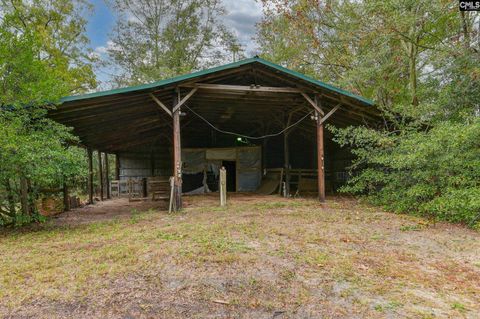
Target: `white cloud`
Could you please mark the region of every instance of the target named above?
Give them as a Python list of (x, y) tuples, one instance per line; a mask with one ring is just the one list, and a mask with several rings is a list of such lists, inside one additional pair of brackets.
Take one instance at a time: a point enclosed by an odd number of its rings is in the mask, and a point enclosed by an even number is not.
[(224, 18), (226, 25), (234, 31), (240, 42), (246, 50), (246, 55), (250, 56), (255, 54), (256, 43), (253, 39), (256, 31), (256, 24), (261, 20), (262, 14), (262, 7), (256, 0), (224, 0), (224, 5), (227, 11), (227, 14)]
[(110, 50), (114, 50), (116, 46), (114, 42), (110, 40), (108, 40), (105, 46), (99, 46), (94, 49), (94, 53), (100, 56), (104, 55)]

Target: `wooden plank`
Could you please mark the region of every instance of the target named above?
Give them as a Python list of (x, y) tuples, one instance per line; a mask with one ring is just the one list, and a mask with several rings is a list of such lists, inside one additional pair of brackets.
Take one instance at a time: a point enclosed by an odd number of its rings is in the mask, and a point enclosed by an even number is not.
[(323, 116), (324, 114), (323, 110), (306, 94), (304, 92), (300, 92), (300, 93), (307, 101), (308, 102), (312, 105), (317, 112), (318, 113)]
[(165, 111), (168, 115), (172, 117), (172, 112), (160, 101), (157, 97), (150, 93), (150, 97), (154, 100), (159, 107)]
[(301, 93), (300, 89), (289, 87), (271, 87), (256, 85), (245, 86), (241, 85), (230, 85), (218, 84), (200, 83), (196, 83), (196, 84), (184, 86), (185, 87), (192, 87), (204, 90), (229, 91), (257, 92), (263, 92), (286, 93)]
[(333, 113), (334, 113), (341, 107), (341, 103), (338, 104), (333, 108), (325, 115), (320, 119), (322, 125)]

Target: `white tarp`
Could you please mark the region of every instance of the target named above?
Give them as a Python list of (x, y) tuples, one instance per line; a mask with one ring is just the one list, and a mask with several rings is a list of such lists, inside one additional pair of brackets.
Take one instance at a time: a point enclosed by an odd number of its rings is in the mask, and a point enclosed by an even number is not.
[[(217, 179), (219, 171), (223, 161), (235, 161), (236, 165), (237, 191), (255, 191), (259, 186), (261, 182), (261, 147), (235, 147), (237, 148), (197, 149), (182, 149), (182, 156), (184, 179), (184, 183), (191, 176), (204, 172), (205, 176), (210, 171)], [(200, 185), (195, 187), (192, 191), (196, 193), (201, 191)], [(203, 181), (205, 191), (208, 191), (208, 186), (206, 186), (206, 177)]]

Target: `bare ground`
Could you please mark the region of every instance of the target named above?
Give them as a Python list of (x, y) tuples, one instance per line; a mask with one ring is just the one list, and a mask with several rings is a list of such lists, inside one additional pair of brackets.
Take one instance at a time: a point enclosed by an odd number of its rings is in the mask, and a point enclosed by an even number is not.
[(112, 200), (64, 214), (43, 225), (28, 230), (10, 231), (0, 235), (0, 316), (9, 318), (328, 318), (480, 318), (480, 234), (460, 226), (443, 223), (432, 225), (420, 218), (391, 214), (347, 198), (330, 198), (323, 205), (312, 199), (283, 199), (278, 197), (243, 195), (230, 196), (228, 209), (218, 208), (216, 196), (194, 196), (185, 198), (186, 208), (182, 213), (170, 215), (164, 211), (165, 203), (129, 203), (125, 200)]

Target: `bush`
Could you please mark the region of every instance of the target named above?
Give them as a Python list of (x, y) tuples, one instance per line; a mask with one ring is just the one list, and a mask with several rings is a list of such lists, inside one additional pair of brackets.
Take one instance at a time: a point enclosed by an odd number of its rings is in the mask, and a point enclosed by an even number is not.
[(398, 133), (373, 131), (364, 127), (344, 129), (330, 128), (336, 134), (336, 141), (343, 145), (351, 145), (357, 158), (351, 168), (353, 177), (341, 191), (366, 195), (371, 202), (381, 205), (391, 211), (418, 214), (441, 220), (466, 223), (474, 227), (480, 220), (480, 118), (475, 117), (466, 123), (444, 121), (436, 124), (432, 129), (422, 131), (414, 130), (404, 130)]

